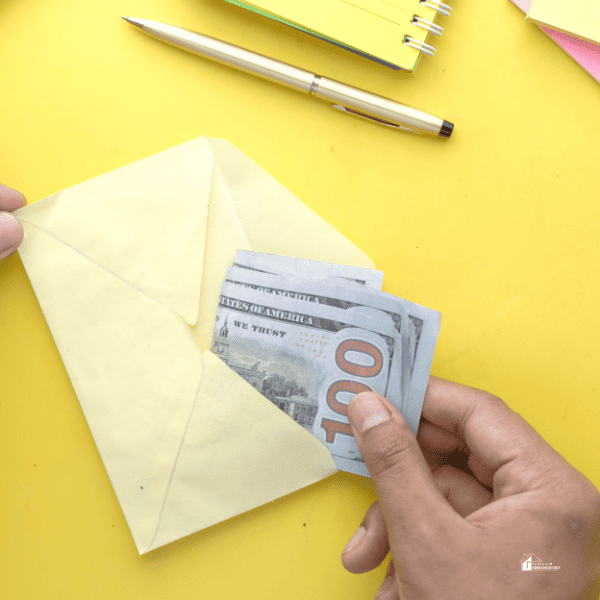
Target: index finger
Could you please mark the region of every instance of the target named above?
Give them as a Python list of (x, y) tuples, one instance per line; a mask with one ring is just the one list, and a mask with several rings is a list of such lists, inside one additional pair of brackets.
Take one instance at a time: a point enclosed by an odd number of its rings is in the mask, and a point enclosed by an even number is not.
[[(436, 427), (464, 442), (470, 453), (469, 465), (476, 477), (483, 483), (491, 487), (494, 473), (503, 466), (523, 464), (521, 460), (537, 463), (541, 459), (558, 455), (524, 419), (501, 400), (488, 392), (431, 376), (429, 380), (423, 407), (423, 418)], [(507, 475), (514, 474), (513, 470), (509, 469)]]
[(11, 212), (20, 208), (26, 205), (25, 197), (19, 192), (0, 183), (0, 211), (4, 211)]

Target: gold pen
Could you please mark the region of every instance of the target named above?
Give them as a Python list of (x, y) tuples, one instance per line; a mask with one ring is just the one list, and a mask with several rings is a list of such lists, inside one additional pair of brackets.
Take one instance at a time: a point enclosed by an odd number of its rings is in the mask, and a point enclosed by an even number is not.
[(348, 114), (359, 116), (381, 124), (417, 133), (427, 133), (444, 137), (450, 137), (454, 127), (452, 123), (419, 110), (351, 86), (329, 79), (299, 68), (204, 35), (171, 25), (144, 19), (121, 17), (128, 22), (138, 27), (150, 35), (175, 46), (215, 61), (301, 91), (330, 102), (333, 108)]

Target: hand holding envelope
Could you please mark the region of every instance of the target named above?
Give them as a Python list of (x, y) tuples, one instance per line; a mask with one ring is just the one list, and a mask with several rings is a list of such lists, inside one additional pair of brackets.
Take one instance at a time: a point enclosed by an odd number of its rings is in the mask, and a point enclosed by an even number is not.
[(237, 249), (287, 255), (372, 268), (373, 264), (364, 254), (228, 142), (217, 139), (199, 138), (62, 191), (15, 212), (26, 232), (19, 252), (67, 370), (140, 554), (307, 486), (335, 472), (335, 464), (326, 448), (207, 350), (211, 342), (221, 285)]
[(22, 207), (26, 204), (24, 196), (20, 193), (0, 183), (0, 261), (14, 252), (22, 241), (23, 235), (23, 230), (19, 222), (10, 213)]

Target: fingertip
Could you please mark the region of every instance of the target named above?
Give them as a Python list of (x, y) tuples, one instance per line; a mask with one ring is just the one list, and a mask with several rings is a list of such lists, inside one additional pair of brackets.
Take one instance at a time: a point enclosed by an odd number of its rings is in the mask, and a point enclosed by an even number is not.
[(345, 569), (352, 573), (359, 574), (372, 570), (381, 564), (389, 552), (389, 547), (386, 524), (378, 502), (374, 502), (368, 510), (360, 526), (352, 536), (342, 552), (342, 563)]
[(343, 551), (343, 554), (349, 552), (355, 548), (360, 542), (366, 533), (366, 529), (364, 526), (360, 526), (353, 535), (350, 539)]
[(361, 554), (353, 552), (358, 549), (367, 532), (366, 528), (361, 525), (355, 532), (350, 539), (342, 552), (342, 563), (347, 570), (351, 572), (357, 572), (355, 566), (357, 561), (356, 560), (355, 553), (358, 557)]
[(17, 210), (26, 206), (27, 205), (27, 201), (25, 197), (21, 192), (15, 191), (16, 193), (14, 199), (15, 205), (16, 205), (14, 210)]
[(2, 184), (0, 184), (0, 210), (12, 212), (26, 206), (27, 202), (24, 195), (20, 192)]
[(18, 247), (22, 241), (24, 236), (23, 226), (18, 219), (8, 212), (0, 211), (0, 259), (12, 254)]
[(351, 550), (344, 550), (341, 556), (341, 561), (344, 568), (349, 572), (355, 574), (361, 574), (372, 570), (378, 567), (382, 563), (389, 552), (389, 546), (386, 538), (383, 544), (374, 544), (372, 540), (366, 540), (367, 534), (363, 534), (364, 540)]
[(353, 397), (348, 405), (348, 418), (351, 424), (357, 432), (362, 433), (380, 424), (390, 420), (391, 414), (386, 404), (385, 398), (378, 393), (370, 392), (362, 392)]

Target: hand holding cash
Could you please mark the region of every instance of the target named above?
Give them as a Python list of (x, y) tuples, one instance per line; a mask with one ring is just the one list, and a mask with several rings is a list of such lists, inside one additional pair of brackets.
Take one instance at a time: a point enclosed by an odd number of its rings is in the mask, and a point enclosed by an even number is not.
[(362, 268), (238, 250), (222, 287), (212, 351), (272, 402), (321, 441), (330, 451), (339, 470), (369, 476), (347, 419), (347, 404), (355, 394), (365, 391), (374, 391), (387, 397), (401, 412), (416, 434), (440, 324), (440, 313), (381, 291), (383, 272)]

